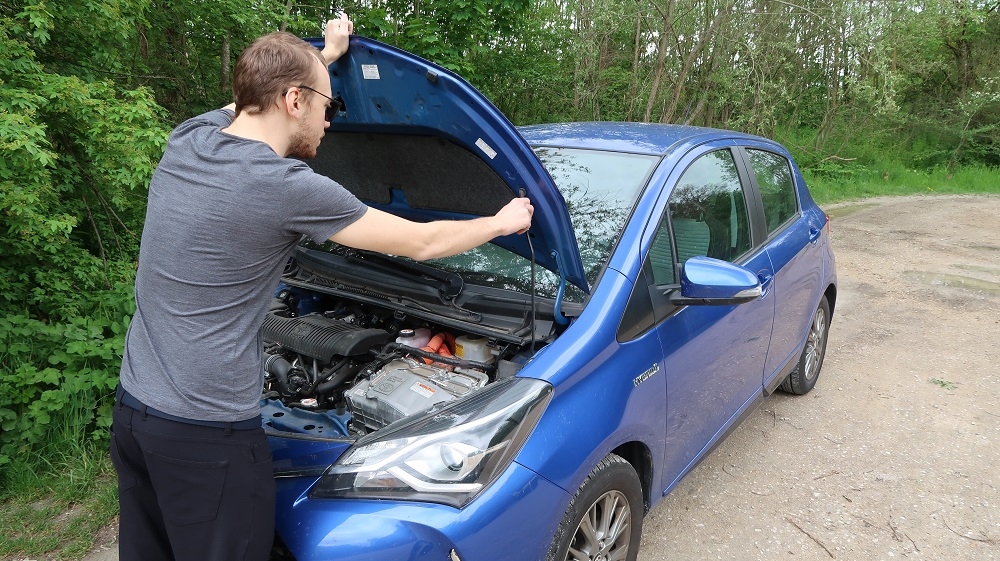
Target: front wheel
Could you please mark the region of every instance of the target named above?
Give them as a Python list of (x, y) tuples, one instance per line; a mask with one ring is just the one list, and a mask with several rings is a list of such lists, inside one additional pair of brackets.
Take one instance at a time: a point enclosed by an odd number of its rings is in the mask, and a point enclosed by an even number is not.
[(825, 354), (831, 317), (829, 304), (827, 298), (823, 296), (815, 313), (807, 336), (806, 343), (796, 367), (781, 385), (780, 389), (786, 392), (800, 395), (809, 392), (814, 386), (818, 378)]
[(625, 459), (611, 453), (601, 461), (587, 477), (573, 498), (558, 528), (547, 558), (548, 561), (635, 561), (640, 543), (643, 509), (643, 497), (641, 485), (635, 470)]

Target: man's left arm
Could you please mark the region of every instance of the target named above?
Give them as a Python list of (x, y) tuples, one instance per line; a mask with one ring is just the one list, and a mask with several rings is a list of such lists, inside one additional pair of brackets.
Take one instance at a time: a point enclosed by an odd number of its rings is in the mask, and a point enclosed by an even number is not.
[(342, 12), (339, 18), (328, 21), (324, 31), (325, 44), (321, 52), (327, 65), (331, 64), (347, 52), (349, 44), (349, 37), (353, 32), (353, 23), (346, 14)]
[[(321, 52), (326, 64), (328, 65), (340, 58), (348, 50), (349, 42), (349, 37), (354, 31), (353, 23), (346, 14), (342, 12), (339, 18), (328, 21), (324, 31), (325, 44)], [(236, 108), (235, 102), (226, 105), (222, 108), (231, 111), (235, 114)]]

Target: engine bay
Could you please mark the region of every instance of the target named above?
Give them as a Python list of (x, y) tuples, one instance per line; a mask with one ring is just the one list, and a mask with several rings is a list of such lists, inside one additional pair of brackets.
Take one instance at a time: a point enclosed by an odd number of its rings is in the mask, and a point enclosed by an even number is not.
[(264, 383), (261, 405), (263, 422), (274, 430), (328, 438), (355, 438), (432, 407), (464, 397), (501, 378), (513, 376), (530, 357), (531, 342), (491, 336), (487, 325), (480, 330), (464, 330), (413, 315), (388, 307), (382, 307), (301, 286), (282, 285), (262, 326)]

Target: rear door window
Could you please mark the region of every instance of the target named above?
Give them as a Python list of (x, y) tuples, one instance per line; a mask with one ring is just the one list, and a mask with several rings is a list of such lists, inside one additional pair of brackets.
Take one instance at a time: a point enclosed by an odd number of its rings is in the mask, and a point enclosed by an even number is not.
[(768, 234), (774, 233), (798, 213), (798, 207), (789, 162), (785, 157), (768, 151), (747, 148), (746, 153), (759, 188), (762, 200)]

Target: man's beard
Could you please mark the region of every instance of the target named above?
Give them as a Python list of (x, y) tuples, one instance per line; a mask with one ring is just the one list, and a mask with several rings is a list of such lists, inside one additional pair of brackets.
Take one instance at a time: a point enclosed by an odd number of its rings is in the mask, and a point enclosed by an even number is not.
[(287, 156), (299, 159), (312, 159), (317, 155), (318, 142), (314, 143), (309, 140), (315, 136), (306, 123), (309, 119), (307, 114), (304, 119), (300, 123), (298, 129), (290, 140)]

